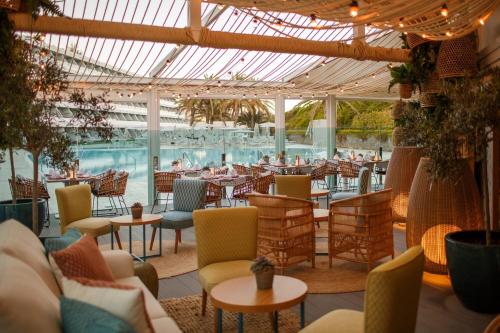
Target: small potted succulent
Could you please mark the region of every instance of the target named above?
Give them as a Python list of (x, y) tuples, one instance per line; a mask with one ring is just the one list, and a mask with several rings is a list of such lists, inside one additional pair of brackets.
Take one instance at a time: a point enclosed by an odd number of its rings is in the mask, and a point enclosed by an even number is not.
[(257, 286), (258, 289), (263, 290), (267, 289), (271, 289), (273, 285), (274, 273), (274, 264), (270, 260), (263, 256), (258, 256), (254, 261), (251, 267), (251, 271), (255, 274)]
[(143, 209), (143, 207), (141, 203), (140, 202), (136, 202), (131, 206), (132, 216), (134, 219), (138, 219), (142, 217)]

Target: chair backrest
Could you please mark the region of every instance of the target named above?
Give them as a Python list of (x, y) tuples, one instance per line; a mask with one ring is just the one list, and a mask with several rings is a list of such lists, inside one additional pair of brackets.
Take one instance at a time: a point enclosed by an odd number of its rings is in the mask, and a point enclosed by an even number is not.
[(358, 177), (359, 173), (360, 165), (357, 164), (350, 161), (339, 160), (339, 168), (341, 176), (347, 178), (354, 178)]
[(393, 260), (377, 267), (369, 273), (366, 286), (364, 324), (364, 333), (411, 333), (415, 331), (418, 305), (423, 272), (424, 258), (422, 246), (415, 246)]
[(155, 172), (154, 175), (154, 185), (157, 192), (164, 193), (172, 193), (173, 191), (173, 184), (175, 179), (180, 179), (180, 174), (172, 172)]
[(366, 168), (367, 167), (363, 167), (359, 170), (358, 181), (358, 186), (357, 193), (361, 195), (367, 193), (370, 177), (370, 169)]
[(195, 179), (175, 179), (173, 185), (173, 192), (174, 196), (173, 203), (173, 209), (177, 211), (182, 211), (191, 212), (197, 209), (200, 209), (204, 207), (205, 203), (207, 188), (207, 181)]
[(117, 174), (119, 175), (115, 178), (115, 189), (113, 194), (116, 195), (125, 195), (128, 179), (129, 173), (124, 171)]
[(222, 200), (223, 188), (222, 186), (215, 184), (211, 182), (208, 182), (207, 186), (207, 190), (205, 204), (213, 203)]
[(250, 175), (251, 173), (251, 169), (246, 167), (246, 166), (238, 164), (232, 164), (233, 168), (237, 173), (239, 175)]
[(315, 168), (313, 168), (311, 174), (311, 178), (315, 180), (324, 180), (325, 178), (328, 167), (328, 165), (326, 164), (322, 164)]
[(256, 257), (257, 241), (257, 208), (253, 207), (236, 207), (234, 208), (225, 208), (201, 210), (194, 211), (193, 217), (197, 247), (198, 267), (200, 269), (212, 263), (235, 260), (251, 260)]
[(289, 197), (307, 200), (311, 199), (311, 176), (307, 175), (275, 175), (276, 189), (276, 194), (281, 195), (285, 195)]
[(92, 202), (90, 185), (86, 184), (81, 185), (74, 185), (56, 189), (55, 191), (59, 213), (60, 220), (61, 232), (64, 233), (67, 225), (75, 221), (91, 217)]
[[(9, 183), (12, 194), (13, 185), (15, 186), (16, 193), (16, 197), (21, 199), (22, 198), (26, 198), (31, 199), (33, 196), (33, 186), (34, 182), (32, 179), (16, 176), (14, 184), (10, 178)], [(46, 187), (42, 182), (38, 181), (37, 183), (38, 189), (38, 198), (50, 198), (48, 191)]]
[(270, 186), (273, 181), (274, 177), (275, 176), (271, 174), (262, 177), (254, 178), (253, 181), (253, 190), (256, 192), (263, 194), (269, 194), (269, 190)]

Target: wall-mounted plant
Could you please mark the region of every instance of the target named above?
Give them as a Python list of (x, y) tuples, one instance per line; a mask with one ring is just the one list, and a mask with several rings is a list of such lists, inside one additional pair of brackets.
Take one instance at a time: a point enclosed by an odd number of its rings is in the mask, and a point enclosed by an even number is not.
[(409, 64), (403, 64), (399, 66), (389, 67), (392, 80), (389, 83), (388, 91), (390, 92), (391, 89), (394, 85), (399, 84), (400, 90), (400, 98), (410, 98), (413, 91), (415, 91), (415, 83), (416, 83), (414, 71), (412, 65), (408, 63)]

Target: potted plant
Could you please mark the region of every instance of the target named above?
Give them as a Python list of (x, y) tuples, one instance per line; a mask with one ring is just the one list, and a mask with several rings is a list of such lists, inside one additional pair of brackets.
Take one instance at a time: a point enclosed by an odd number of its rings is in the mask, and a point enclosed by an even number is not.
[[(488, 173), (488, 145), (492, 139), (493, 133), (500, 125), (500, 92), (500, 69), (492, 68), (473, 76), (468, 75), (462, 79), (448, 82), (444, 85), (444, 91), (452, 101), (451, 108), (453, 112), (448, 121), (450, 129), (454, 131), (457, 142), (457, 146), (453, 149), (461, 149), (465, 146), (467, 151), (471, 152), (476, 162), (480, 165), (481, 177), (481, 191), (484, 222), (484, 230), (468, 231), (460, 231), (448, 234), (445, 238), (449, 272), (453, 288), (457, 296), (466, 307), (475, 311), (482, 312), (496, 313), (500, 312), (500, 267), (499, 263), (500, 253), (500, 231), (491, 229), (489, 198)], [(439, 166), (445, 163), (440, 159), (435, 159), (435, 165), (434, 170), (439, 170)]]
[(407, 64), (403, 64), (399, 66), (393, 67), (389, 67), (392, 80), (389, 83), (388, 91), (390, 92), (391, 89), (394, 85), (399, 84), (400, 97), (406, 99), (411, 98), (412, 92), (414, 91), (415, 85), (414, 86), (415, 80), (414, 73), (413, 69), (412, 64), (408, 63)]
[[(31, 154), (33, 163), (33, 184), (31, 205), (32, 219), (31, 227), (35, 234), (39, 234), (38, 184), (39, 176), (39, 160), (43, 155), (51, 166), (62, 169), (67, 169), (74, 158), (70, 140), (54, 120), (57, 116), (56, 108), (63, 99), (70, 102), (74, 106), (72, 119), (67, 119), (67, 127), (78, 127), (85, 131), (91, 128), (103, 139), (108, 140), (112, 137), (112, 127), (107, 121), (107, 113), (112, 108), (104, 96), (87, 96), (81, 91), (68, 92), (66, 76), (56, 58), (44, 45), (44, 35), (36, 35), (26, 40), (15, 34), (6, 9), (0, 9), (0, 54), (7, 61), (0, 64), (0, 106), (2, 110), (0, 117), (3, 124), (7, 124), (8, 131), (0, 131), (0, 144), (2, 148), (25, 150)], [(31, 0), (22, 2), (21, 8), (26, 8), (35, 18), (41, 9), (59, 15), (60, 13), (52, 2), (45, 0)], [(16, 178), (13, 164), (11, 164), (12, 180)], [(12, 201), (16, 200), (15, 189)]]
[(273, 285), (274, 275), (274, 264), (270, 260), (263, 256), (260, 256), (256, 258), (251, 266), (251, 271), (254, 273), (256, 278), (257, 288), (261, 290), (271, 289)]
[(140, 202), (136, 202), (131, 206), (132, 216), (135, 219), (140, 219), (142, 216), (143, 210), (143, 206)]

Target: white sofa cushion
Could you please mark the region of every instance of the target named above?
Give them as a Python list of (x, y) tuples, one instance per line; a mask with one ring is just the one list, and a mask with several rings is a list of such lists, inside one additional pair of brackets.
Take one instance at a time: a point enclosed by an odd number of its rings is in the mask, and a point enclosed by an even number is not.
[(29, 266), (22, 261), (5, 253), (0, 253), (0, 332), (5, 333), (34, 332), (50, 332), (56, 333), (61, 332), (60, 325), (59, 299), (49, 288), (39, 275)]
[(45, 254), (45, 248), (36, 235), (32, 231), (22, 224), (14, 220), (9, 220), (0, 224), (0, 253), (4, 253), (16, 258), (25, 263), (34, 270), (53, 293), (58, 297), (60, 296), (60, 290), (56, 281), (53, 273)]

